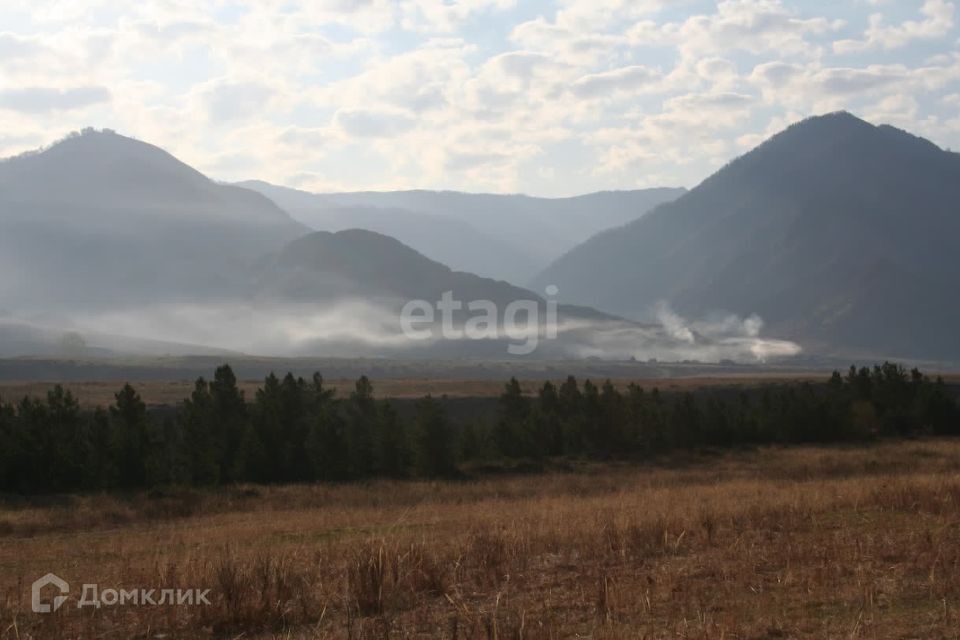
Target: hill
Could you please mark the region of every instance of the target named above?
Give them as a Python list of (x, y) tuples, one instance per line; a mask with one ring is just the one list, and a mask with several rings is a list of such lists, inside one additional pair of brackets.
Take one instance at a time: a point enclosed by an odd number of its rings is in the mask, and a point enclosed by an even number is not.
[(345, 297), (370, 298), (394, 297), (405, 301), (411, 299), (438, 300), (443, 292), (451, 291), (458, 300), (490, 300), (500, 305), (519, 299), (543, 300), (531, 292), (505, 282), (481, 277), (470, 273), (457, 271), (430, 259), (392, 237), (366, 230), (350, 229), (338, 232), (315, 232), (291, 242), (271, 261), (262, 276), (257, 290), (264, 296), (302, 301)]
[(945, 151), (926, 140), (889, 126), (874, 126), (847, 113), (836, 113), (801, 121), (722, 169), (684, 196), (627, 225), (597, 235), (560, 258), (535, 279), (534, 286), (558, 285), (565, 299), (637, 318), (645, 317), (658, 301), (665, 301), (682, 314), (702, 317), (723, 312), (761, 315), (772, 334), (799, 342), (808, 352), (899, 357), (960, 359), (960, 303), (955, 296), (960, 272), (960, 155)]
[(240, 184), (267, 195), (303, 223), (317, 230), (335, 231), (351, 228), (363, 228), (395, 237), (426, 255), (456, 269), (523, 284), (553, 260), (591, 235), (609, 227), (618, 226), (641, 216), (656, 206), (679, 197), (685, 190), (665, 188), (629, 191), (603, 192), (568, 198), (538, 198), (520, 195), (473, 194), (447, 191), (414, 191), (313, 194), (250, 180)]
[(455, 215), (436, 214), (395, 207), (382, 207), (362, 205), (347, 206), (339, 204), (326, 196), (273, 185), (258, 181), (240, 183), (247, 188), (256, 190), (278, 203), (296, 219), (311, 228), (320, 231), (335, 232), (352, 229), (365, 229), (392, 237), (437, 261), (459, 270), (523, 282), (529, 274), (536, 272), (545, 265), (512, 243), (501, 240), (481, 231), (470, 222)]
[[(314, 331), (315, 338), (301, 343), (301, 352), (310, 354), (439, 357), (481, 356), (504, 357), (508, 344), (532, 344), (541, 351), (538, 356), (566, 354), (585, 337), (581, 331), (564, 332), (556, 343), (541, 343), (549, 316), (548, 299), (509, 283), (454, 270), (429, 258), (393, 238), (367, 230), (351, 229), (338, 232), (317, 232), (301, 237), (267, 260), (254, 286), (256, 302), (292, 317), (310, 315), (326, 331)], [(631, 324), (591, 309), (558, 305), (553, 302), (557, 322), (573, 322), (600, 329), (607, 325), (631, 328)], [(403, 333), (401, 317), (405, 306), (413, 300), (430, 307), (433, 320), (415, 325), (431, 333), (431, 337), (413, 341)], [(470, 306), (480, 303), (492, 305), (494, 339), (476, 340), (462, 334), (467, 322), (486, 313)], [(515, 320), (523, 335), (508, 336), (505, 321), (509, 305), (525, 305)], [(456, 306), (445, 321), (439, 303), (445, 296)]]
[(276, 249), (307, 231), (262, 194), (238, 187), (218, 184), (155, 146), (107, 131), (84, 130), (40, 151), (0, 161), (0, 268), (0, 291), (7, 307), (33, 308), (90, 306), (97, 309), (105, 303), (230, 296), (243, 287), (244, 272), (261, 253)]

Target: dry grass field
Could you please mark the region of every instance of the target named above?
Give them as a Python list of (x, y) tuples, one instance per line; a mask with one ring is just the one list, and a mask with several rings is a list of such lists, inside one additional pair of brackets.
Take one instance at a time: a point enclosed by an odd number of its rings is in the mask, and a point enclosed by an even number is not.
[[(533, 476), (492, 477), (461, 483), (384, 482), (341, 486), (238, 487), (214, 492), (75, 497), (29, 502), (6, 501), (0, 513), (0, 638), (458, 638), (957, 638), (960, 616), (960, 441), (927, 440), (885, 443), (869, 447), (766, 449), (660, 460), (647, 466), (572, 464), (570, 469)], [(82, 583), (97, 583), (102, 588), (210, 588), (210, 606), (77, 606)], [(30, 582), (52, 570), (71, 583), (68, 602), (55, 614), (30, 612)]]

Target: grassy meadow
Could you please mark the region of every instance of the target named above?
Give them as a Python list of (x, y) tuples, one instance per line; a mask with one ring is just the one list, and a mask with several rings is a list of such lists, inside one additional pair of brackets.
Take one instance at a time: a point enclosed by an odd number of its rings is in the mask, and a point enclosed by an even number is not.
[[(768, 448), (664, 457), (643, 466), (574, 461), (537, 476), (490, 476), (459, 482), (377, 481), (346, 485), (240, 486), (204, 491), (178, 491), (5, 500), (0, 511), (0, 639), (38, 638), (570, 638), (955, 638), (960, 621), (960, 441), (929, 439), (859, 446)], [(129, 606), (77, 607), (83, 583), (97, 583), (102, 588), (210, 588), (210, 606)], [(33, 614), (30, 609), (30, 582), (52, 570), (72, 585), (66, 604), (54, 614)]]

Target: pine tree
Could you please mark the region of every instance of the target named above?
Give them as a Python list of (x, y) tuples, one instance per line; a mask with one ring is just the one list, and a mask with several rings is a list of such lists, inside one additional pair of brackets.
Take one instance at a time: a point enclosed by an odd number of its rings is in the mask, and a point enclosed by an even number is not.
[(477, 460), (482, 458), (484, 454), (482, 440), (476, 424), (472, 422), (468, 422), (460, 428), (459, 449), (459, 456), (461, 460), (468, 461)]
[(674, 403), (671, 419), (671, 429), (673, 438), (676, 445), (683, 448), (692, 449), (702, 442), (701, 437), (701, 411), (693, 394), (686, 392)]
[(307, 466), (306, 472), (310, 479), (343, 481), (348, 478), (347, 451), (343, 420), (340, 413), (340, 402), (335, 396), (335, 389), (326, 389), (322, 375), (315, 372), (310, 383), (305, 388), (305, 399), (306, 433), (303, 451)]
[(283, 429), (283, 400), (281, 394), (279, 378), (272, 372), (265, 378), (263, 386), (256, 391), (251, 409), (251, 427), (243, 444), (242, 458), (245, 465), (245, 474), (252, 480), (258, 482), (278, 482), (283, 474), (282, 465), (284, 446), (282, 439)]
[(221, 482), (235, 482), (243, 480), (242, 473), (246, 466), (245, 461), (240, 459), (241, 446), (247, 437), (248, 424), (247, 409), (243, 392), (238, 388), (236, 376), (229, 365), (223, 365), (215, 371), (214, 378), (209, 387), (211, 399), (211, 415), (214, 438), (217, 443), (218, 458), (217, 463), (219, 467), (218, 476)]
[(0, 492), (10, 492), (18, 489), (15, 475), (20, 461), (22, 461), (26, 455), (20, 446), (22, 437), (13, 406), (4, 404), (0, 398)]
[(57, 491), (77, 490), (82, 484), (84, 456), (88, 444), (84, 439), (85, 434), (82, 424), (79, 404), (72, 394), (59, 385), (47, 393), (46, 423), (44, 427), (44, 451), (46, 455), (43, 462), (47, 467), (48, 488)]
[(247, 456), (248, 472), (269, 482), (274, 482), (281, 479), (285, 445), (283, 436), (285, 428), (283, 421), (285, 409), (279, 378), (272, 372), (265, 378), (263, 386), (256, 391), (252, 408), (253, 439), (262, 449), (249, 450)]
[(146, 484), (146, 472), (145, 465), (147, 453), (149, 448), (147, 407), (132, 385), (126, 384), (115, 396), (115, 403), (110, 409), (110, 413), (114, 437), (114, 449), (116, 453), (118, 481), (122, 487), (140, 487)]
[(376, 430), (377, 416), (377, 408), (372, 385), (366, 376), (362, 376), (356, 381), (355, 390), (351, 393), (347, 406), (346, 441), (349, 473), (351, 477), (360, 478), (372, 475), (375, 466), (374, 449), (374, 435)]
[(548, 380), (540, 390), (538, 396), (538, 418), (539, 422), (537, 437), (542, 443), (542, 450), (548, 455), (556, 456), (561, 455), (565, 452), (563, 425), (560, 414), (561, 401), (556, 387)]
[(105, 490), (114, 488), (119, 482), (116, 435), (109, 413), (98, 407), (88, 421), (87, 434), (87, 448), (85, 455), (84, 473), (85, 479), (84, 484), (87, 489)]
[(53, 491), (51, 480), (48, 476), (48, 467), (52, 454), (52, 446), (47, 441), (49, 437), (49, 423), (46, 404), (38, 398), (23, 397), (17, 404), (15, 410), (16, 415), (13, 439), (14, 449), (8, 459), (8, 471), (13, 481), (13, 485), (20, 493), (31, 493)]
[(569, 375), (558, 391), (559, 412), (563, 434), (564, 450), (568, 452), (582, 452), (584, 448), (584, 432), (583, 399), (576, 378)]
[(599, 399), (600, 411), (597, 434), (598, 442), (598, 448), (606, 455), (616, 452), (624, 452), (627, 448), (627, 443), (623, 435), (624, 427), (627, 420), (627, 415), (622, 396), (609, 379), (601, 387)]
[(455, 444), (454, 435), (442, 407), (429, 395), (417, 404), (415, 431), (415, 451), (416, 467), (419, 474), (426, 477), (450, 477), (456, 475)]
[(941, 435), (955, 435), (960, 434), (960, 407), (955, 399), (951, 397), (942, 378), (938, 376), (933, 384), (927, 384), (928, 390), (922, 405), (923, 426), (931, 429), (934, 434)]
[[(318, 404), (314, 408), (314, 403), (311, 399), (312, 391), (305, 380), (288, 373), (284, 378), (280, 386), (281, 404), (280, 436), (281, 452), (279, 459), (281, 464), (280, 477), (287, 481), (302, 481), (310, 479), (313, 471), (305, 449), (305, 445), (310, 428), (312, 412), (322, 410), (322, 406)], [(322, 388), (322, 377), (320, 383)]]
[(185, 401), (181, 415), (182, 430), (184, 435), (184, 456), (187, 475), (192, 485), (211, 485), (220, 482), (220, 463), (222, 456), (214, 429), (215, 416), (212, 397), (208, 383), (201, 377), (196, 382), (190, 398)]
[(395, 478), (406, 476), (411, 465), (412, 456), (405, 425), (390, 403), (386, 401), (377, 402), (377, 414), (375, 439), (376, 445), (376, 472), (382, 475)]
[(625, 400), (625, 424), (623, 432), (625, 438), (629, 443), (630, 448), (637, 451), (650, 449), (651, 438), (647, 415), (647, 399), (644, 389), (635, 383), (628, 384)]
[(161, 421), (154, 420), (149, 423), (149, 448), (146, 456), (145, 467), (147, 485), (152, 487), (170, 485), (186, 484), (190, 480), (184, 457), (184, 433), (179, 424), (175, 419), (168, 417)]
[(309, 431), (305, 448), (310, 461), (312, 478), (325, 481), (343, 481), (350, 478), (346, 439), (344, 431), (344, 422), (338, 411), (326, 409), (314, 416)]
[(512, 378), (505, 386), (504, 391), (499, 398), (499, 417), (494, 435), (497, 447), (501, 454), (510, 457), (519, 457), (529, 455), (533, 452), (534, 447), (532, 442), (528, 420), (530, 416), (530, 401), (523, 393), (519, 383), (516, 378)]
[(594, 453), (602, 447), (601, 423), (602, 419), (602, 411), (599, 390), (590, 380), (585, 380), (583, 387), (581, 405), (582, 433), (583, 445)]

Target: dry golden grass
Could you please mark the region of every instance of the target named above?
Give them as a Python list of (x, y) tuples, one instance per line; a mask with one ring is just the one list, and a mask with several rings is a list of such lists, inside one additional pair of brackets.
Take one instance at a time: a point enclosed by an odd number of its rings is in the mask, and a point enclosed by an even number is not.
[[(645, 467), (584, 465), (571, 472), (460, 483), (381, 482), (347, 486), (240, 487), (213, 493), (131, 497), (85, 496), (43, 506), (7, 505), (0, 513), (0, 638), (242, 637), (247, 638), (788, 638), (955, 638), (960, 618), (960, 441), (889, 442), (868, 448), (767, 449), (667, 460)], [(76, 609), (83, 582), (118, 588), (210, 588), (212, 605), (200, 607), (132, 606)], [(50, 570), (71, 581), (71, 600), (55, 615), (30, 614), (29, 584)]]

